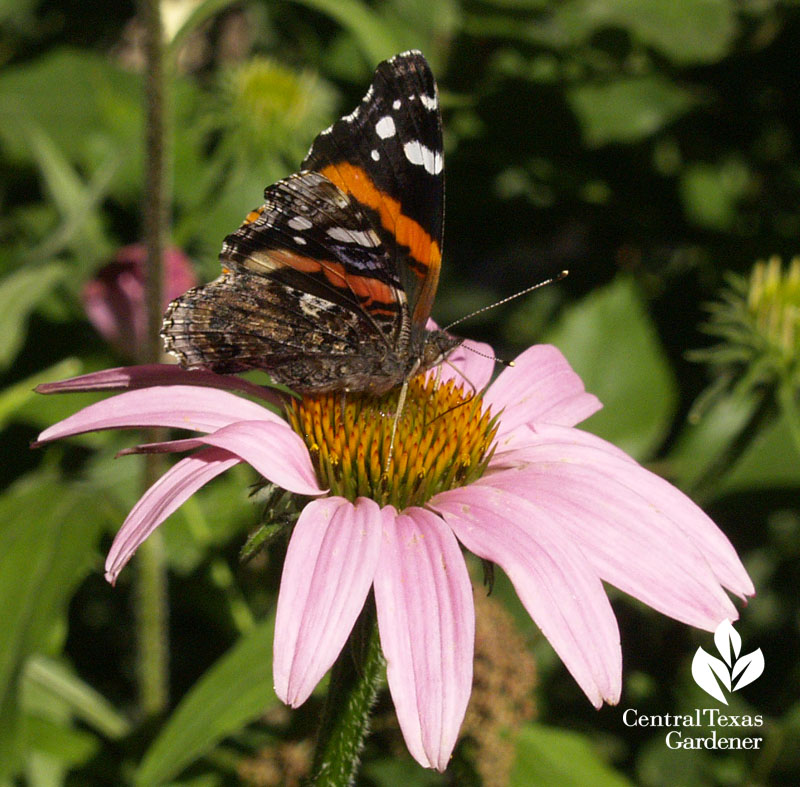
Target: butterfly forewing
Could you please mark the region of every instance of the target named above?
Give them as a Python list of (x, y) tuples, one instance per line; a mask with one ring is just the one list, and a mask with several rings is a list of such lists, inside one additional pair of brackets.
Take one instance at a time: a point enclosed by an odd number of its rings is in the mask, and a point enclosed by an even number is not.
[(342, 192), (321, 174), (302, 171), (266, 189), (264, 204), (235, 232), (225, 239), (220, 257), (223, 265), (233, 271), (246, 271), (263, 275), (274, 281), (315, 295), (356, 313), (381, 332), (389, 347), (397, 342), (404, 321), (405, 293), (385, 247), (358, 203)]
[(431, 71), (422, 53), (411, 51), (396, 56), (378, 66), (371, 86), (358, 108), (318, 136), (303, 164), (304, 168), (320, 171), (374, 213), (380, 235), (392, 238), (396, 266), (407, 294), (413, 322), (421, 328), (429, 318), (438, 280), (441, 261), (444, 191), (442, 133), (437, 88)]

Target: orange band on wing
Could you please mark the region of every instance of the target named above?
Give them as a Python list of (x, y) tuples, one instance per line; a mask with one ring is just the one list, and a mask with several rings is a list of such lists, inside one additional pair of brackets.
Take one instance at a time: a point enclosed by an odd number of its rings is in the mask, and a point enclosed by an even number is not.
[(377, 188), (367, 173), (361, 168), (345, 162), (323, 168), (320, 172), (343, 191), (352, 195), (355, 199), (378, 212), (383, 227), (393, 233), (398, 244), (409, 248), (412, 259), (419, 264), (411, 269), (422, 282), (412, 318), (415, 323), (424, 323), (430, 314), (438, 282), (441, 259), (441, 251), (438, 244), (421, 225), (403, 213), (401, 203)]
[[(363, 302), (364, 307), (373, 307), (369, 311), (379, 311), (390, 315), (396, 313), (396, 298), (393, 288), (378, 279), (347, 273), (344, 266), (340, 263), (328, 260), (319, 260), (298, 255), (288, 251), (270, 250), (268, 254), (270, 261), (304, 273), (322, 273), (331, 285), (337, 289), (350, 291)], [(386, 309), (375, 309), (374, 305), (383, 305)]]
[(367, 173), (359, 167), (345, 162), (322, 169), (321, 173), (343, 191), (350, 194), (360, 202), (377, 211), (383, 226), (394, 234), (399, 244), (409, 248), (412, 257), (424, 267), (428, 265), (438, 265), (441, 260), (441, 252), (437, 242), (415, 221), (402, 213), (402, 208), (399, 202), (377, 188)]

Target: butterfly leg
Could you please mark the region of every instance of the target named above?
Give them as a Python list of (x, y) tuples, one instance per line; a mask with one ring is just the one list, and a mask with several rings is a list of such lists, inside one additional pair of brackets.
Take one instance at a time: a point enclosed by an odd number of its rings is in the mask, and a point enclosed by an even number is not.
[(396, 435), (398, 422), (402, 414), (404, 408), (409, 382), (407, 377), (403, 383), (399, 395), (397, 405), (393, 421), (389, 449), (384, 470), (385, 474), (388, 474), (393, 457), (394, 444)]

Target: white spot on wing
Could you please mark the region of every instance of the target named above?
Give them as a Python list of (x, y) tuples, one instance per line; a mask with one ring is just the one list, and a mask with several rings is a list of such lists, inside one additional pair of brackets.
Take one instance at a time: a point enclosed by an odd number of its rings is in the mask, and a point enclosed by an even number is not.
[(347, 123), (351, 123), (356, 120), (359, 115), (360, 111), (360, 107), (356, 107), (351, 113), (342, 117), (341, 120)]
[(414, 140), (405, 144), (403, 148), (406, 157), (410, 163), (418, 166), (422, 166), (429, 174), (436, 175), (442, 171), (443, 165), (443, 161), (441, 153), (432, 151), (418, 141)]
[(296, 230), (305, 230), (311, 228), (313, 224), (310, 220), (302, 216), (293, 216), (287, 223), (290, 228)]
[(428, 96), (424, 94), (421, 94), (420, 97), (421, 102), (426, 109), (431, 110), (435, 110), (438, 105), (437, 96)]
[(367, 247), (373, 248), (380, 245), (380, 240), (373, 230), (369, 230), (365, 231), (351, 230), (338, 226), (334, 226), (327, 229), (327, 234), (335, 240), (347, 243), (352, 243)]
[(320, 299), (307, 293), (301, 293), (299, 300), (299, 305), (302, 312), (307, 316), (313, 319), (318, 319), (321, 313), (325, 312), (326, 310)]
[(386, 139), (395, 135), (396, 131), (395, 123), (391, 117), (387, 115), (378, 120), (375, 125), (375, 131), (381, 139)]
[(401, 99), (397, 99), (392, 103), (392, 108), (395, 110), (399, 110), (401, 106)]
[(305, 245), (308, 243), (305, 239), (300, 236), (293, 236), (293, 241), (298, 244), (301, 245)]
[(375, 162), (379, 161), (380, 157), (378, 150), (374, 149), (371, 152), (371, 156), (372, 160), (377, 161)]

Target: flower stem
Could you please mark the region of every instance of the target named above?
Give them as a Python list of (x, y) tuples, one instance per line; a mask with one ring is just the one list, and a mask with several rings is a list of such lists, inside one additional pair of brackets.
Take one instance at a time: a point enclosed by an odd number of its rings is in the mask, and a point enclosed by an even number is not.
[(355, 627), (332, 670), (326, 704), (318, 737), (311, 783), (317, 787), (337, 787), (354, 783), (360, 755), (369, 726), (370, 713), (383, 680), (385, 661), (381, 650), (376, 621), (374, 603), (371, 596)]
[(164, 74), (163, 33), (159, 0), (142, 0), (142, 12), (144, 20), (146, 61), (145, 84), (147, 112), (145, 131), (146, 158), (145, 171), (145, 190), (143, 212), (145, 239), (147, 248), (146, 281), (147, 340), (143, 353), (143, 363), (158, 363), (161, 355), (161, 340), (159, 336), (162, 318), (163, 260), (168, 218), (166, 197), (165, 83)]
[[(141, 10), (144, 26), (144, 43), (146, 56), (145, 85), (147, 111), (145, 132), (146, 160), (143, 214), (145, 239), (147, 248), (146, 289), (147, 340), (141, 352), (143, 363), (157, 363), (161, 357), (160, 329), (162, 310), (163, 260), (168, 221), (166, 178), (165, 84), (164, 71), (163, 32), (159, 0), (142, 0)], [(162, 540), (159, 533), (154, 533), (139, 549), (137, 557), (136, 618), (138, 654), (137, 672), (141, 712), (145, 717), (162, 713), (168, 704), (168, 671), (169, 659), (167, 629), (168, 624), (167, 579)], [(145, 484), (147, 488), (160, 476), (163, 466), (163, 456), (150, 454), (145, 457)], [(146, 442), (162, 440), (157, 433), (148, 432)]]
[(168, 666), (169, 658), (167, 638), (168, 613), (166, 572), (163, 551), (163, 540), (160, 533), (155, 532), (141, 545), (137, 553), (137, 580), (135, 592), (137, 637), (137, 677), (141, 712), (146, 717), (158, 715), (166, 708), (168, 701)]

